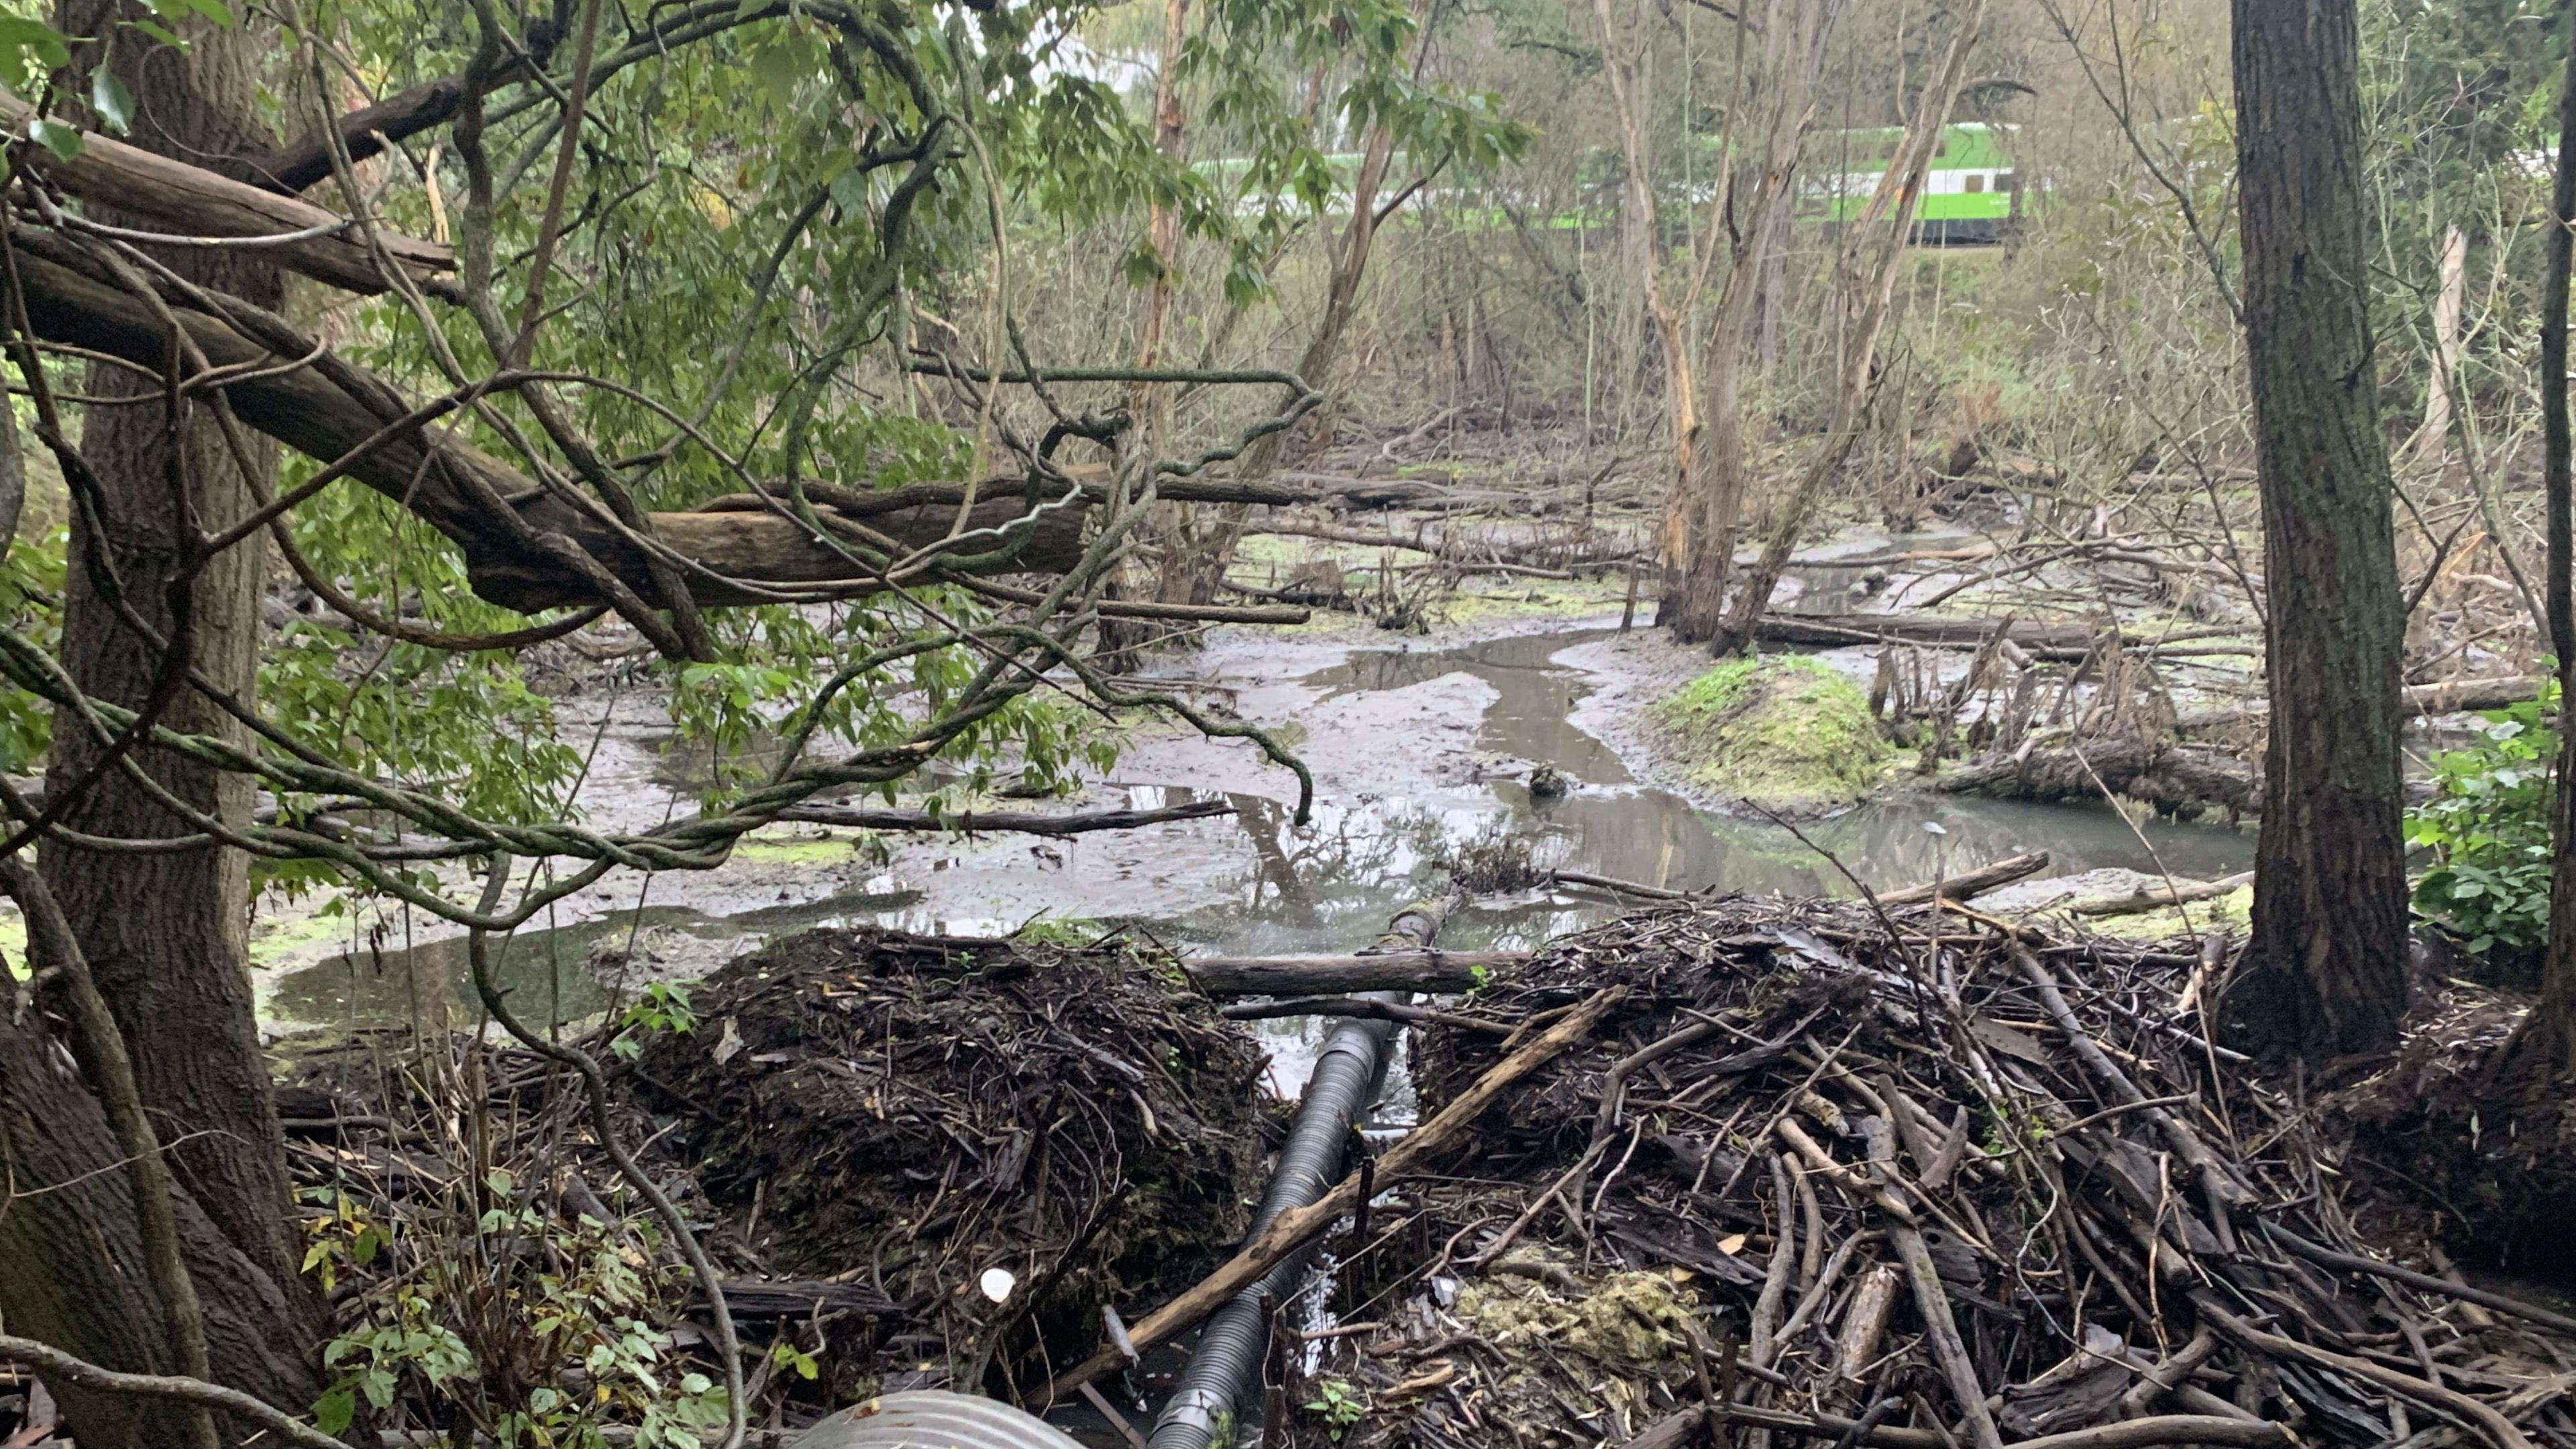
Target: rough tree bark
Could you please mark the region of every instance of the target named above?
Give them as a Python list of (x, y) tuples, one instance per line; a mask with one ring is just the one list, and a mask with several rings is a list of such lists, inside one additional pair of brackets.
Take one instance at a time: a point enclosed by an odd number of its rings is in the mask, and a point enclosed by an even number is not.
[[(2523, 1033), (2557, 1067), (2576, 1065), (2576, 726), (2565, 717), (2566, 702), (2576, 694), (2576, 586), (2576, 457), (2576, 440), (2572, 440), (2567, 372), (2571, 263), (2576, 257), (2576, 106), (2576, 46), (2570, 46), (2559, 109), (2561, 132), (2553, 192), (2553, 225), (2546, 245), (2541, 342), (2545, 442), (2544, 479), (2547, 521), (2546, 612), (2561, 692), (2560, 748), (2552, 819), (2554, 863), (2541, 999)], [(2570, 11), (2570, 35), (2576, 38), (2576, 10)]]
[[(74, 1066), (66, 1028), (41, 1009), (16, 1020), (0, 1011), (0, 1157), (14, 1199), (0, 1216), (0, 1302), (13, 1332), (52, 1344), (94, 1363), (135, 1371), (175, 1372), (149, 1282), (129, 1178), (102, 1110)], [(296, 1340), (279, 1326), (305, 1322), (309, 1309), (288, 1299), (277, 1279), (238, 1250), (185, 1191), (176, 1204), (183, 1253), (204, 1308), (209, 1355), (217, 1380), (284, 1408), (303, 1410), (317, 1394), (309, 1340)], [(158, 1449), (187, 1442), (182, 1415), (157, 1404), (52, 1386), (81, 1445), (110, 1449)]]
[[(1159, 364), (1173, 298), (1175, 275), (1180, 255), (1180, 217), (1176, 208), (1158, 199), (1149, 209), (1148, 238), (1159, 268), (1142, 301), (1135, 365), (1142, 370)], [(1163, 33), (1154, 104), (1155, 147), (1161, 155), (1175, 161), (1182, 155), (1185, 119), (1177, 72), (1186, 38), (1188, 0), (1165, 0)], [(1172, 423), (1172, 388), (1140, 382), (1129, 389), (1128, 406), (1131, 422), (1125, 445), (1152, 458), (1166, 455)], [(1099, 626), (1099, 654), (1105, 667), (1123, 670), (1136, 664), (1139, 650), (1157, 635), (1153, 626), (1105, 618)], [(1163, 502), (1153, 510), (1151, 536), (1162, 541), (1167, 556), (1186, 547), (1191, 529), (1190, 511), (1174, 502)], [(1109, 587), (1112, 594), (1123, 596), (1132, 586), (1129, 559), (1122, 556)]]
[(1639, 66), (1648, 42), (1642, 15), (1634, 37), (1624, 34), (1610, 0), (1593, 0), (1603, 40), (1603, 72), (1611, 90), (1624, 159), (1623, 247), (1638, 278), (1647, 320), (1652, 323), (1665, 366), (1670, 462), (1661, 545), (1668, 581), (1662, 594), (1668, 606), (1677, 593), (1672, 576), (1687, 553), (1693, 501), (1702, 467), (1697, 456), (1703, 430), (1694, 362), (1688, 343), (1688, 324), (1701, 287), (1694, 278), (1677, 286), (1663, 274), (1660, 213), (1652, 180), (1652, 158), (1648, 142), (1649, 98)]
[[(41, 862), (132, 1052), (139, 1087), (187, 1201), (189, 1264), (211, 1319), (227, 1326), (210, 1346), (217, 1379), (301, 1411), (319, 1388), (311, 1362), (321, 1334), (319, 1303), (300, 1274), (283, 1148), (253, 1014), (246, 955), (246, 857), (231, 849), (148, 854), (94, 852), (47, 840)], [(82, 438), (97, 492), (75, 511), (60, 660), (90, 696), (142, 708), (163, 676), (165, 650), (118, 616), (128, 608), (164, 641), (184, 642), (189, 664), (216, 687), (248, 700), (255, 685), (264, 548), (240, 546), (193, 569), (197, 530), (221, 528), (251, 508), (247, 481), (202, 410), (172, 432), (160, 406), (91, 409)], [(255, 116), (257, 70), (270, 38), (251, 27), (200, 27), (185, 57), (120, 24), (113, 4), (76, 3), (62, 15), (68, 34), (115, 37), (109, 63), (135, 98), (134, 143), (194, 161), (256, 152), (268, 143)], [(86, 1279), (110, 1271), (134, 1234), (130, 1197), (114, 1212), (122, 1180), (114, 1174), (80, 1191), (16, 1202), (8, 1215), (12, 1237), (89, 1241), (106, 1263), (75, 1263), (64, 1253), (41, 1254), (0, 1282), (12, 1321), (33, 1329), (49, 1305), (63, 1315), (67, 1349), (113, 1349), (101, 1361), (123, 1369), (149, 1366), (123, 1337), (154, 1337)], [(48, 791), (72, 831), (150, 839), (189, 831), (114, 770), (90, 777), (101, 748), (73, 718), (58, 720)], [(68, 1168), (87, 1151), (112, 1164), (117, 1156), (94, 1104), (52, 1105), (53, 1121), (32, 1116), (33, 1104), (70, 1093), (32, 1068), (30, 1031), (9, 1043), (13, 1155)], [(187, 251), (161, 259), (191, 279), (273, 307), (283, 292), (279, 273), (254, 253)], [(138, 761), (191, 806), (248, 822), (250, 784), (147, 750)], [(240, 735), (241, 727), (201, 693), (173, 692), (163, 721), (194, 732)], [(103, 363), (92, 368), (86, 390), (105, 396), (157, 395), (159, 383)], [(116, 1443), (124, 1411), (102, 1433), (75, 1419), (82, 1442)], [(271, 468), (273, 445), (253, 443), (252, 467)]]
[(2271, 708), (2250, 965), (2229, 994), (2228, 1025), (2253, 1048), (2315, 1060), (2393, 1046), (2405, 1004), (2406, 895), (2399, 746), (2402, 614), (2392, 518), (2393, 484), (2378, 415), (2368, 303), (2356, 12), (2353, 0), (2233, 0), (2245, 324), (2270, 594), (2267, 659)]

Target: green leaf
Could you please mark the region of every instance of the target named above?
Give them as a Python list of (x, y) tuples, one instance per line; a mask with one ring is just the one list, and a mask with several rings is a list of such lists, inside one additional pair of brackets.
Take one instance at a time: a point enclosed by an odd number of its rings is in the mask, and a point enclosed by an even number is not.
[(134, 109), (134, 99), (122, 81), (109, 70), (102, 68), (92, 72), (91, 101), (94, 110), (108, 132), (115, 135), (125, 135), (130, 131)]
[(50, 119), (37, 119), (30, 124), (30, 135), (66, 162), (76, 160), (82, 153), (84, 145), (81, 133), (75, 128)]
[(515, 1185), (514, 1178), (506, 1169), (494, 1168), (489, 1171), (485, 1180), (486, 1187), (497, 1196), (507, 1197), (513, 1193)]
[(326, 1392), (316, 1402), (312, 1411), (316, 1427), (326, 1435), (337, 1438), (348, 1429), (354, 1417), (355, 1395), (350, 1386), (344, 1385)]
[(44, 67), (57, 67), (68, 63), (69, 55), (67, 42), (53, 27), (38, 20), (13, 16), (0, 16), (0, 46), (12, 46), (34, 54)]

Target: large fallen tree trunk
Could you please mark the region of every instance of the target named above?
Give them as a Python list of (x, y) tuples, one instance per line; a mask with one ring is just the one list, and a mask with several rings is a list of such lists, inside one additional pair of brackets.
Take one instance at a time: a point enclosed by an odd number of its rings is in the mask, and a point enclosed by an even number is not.
[[(1936, 615), (1851, 613), (1823, 615), (1773, 614), (1764, 615), (1754, 634), (1760, 642), (1830, 647), (1843, 645), (1896, 642), (1938, 647), (1977, 648), (1986, 643), (1994, 629), (1994, 620)], [(2080, 655), (2092, 646), (2100, 630), (2088, 623), (2051, 624), (2022, 619), (2011, 624), (2010, 642), (2035, 655)], [(2242, 629), (2213, 627), (2174, 631), (2157, 635), (2123, 634), (2123, 645), (2132, 649), (2241, 635)]]
[[(2538, 699), (2543, 680), (2526, 675), (2473, 679), (2404, 687), (2401, 691), (2401, 706), (2409, 718), (2498, 709)], [(2203, 732), (2243, 725), (2261, 725), (2268, 717), (2268, 703), (2255, 703), (2242, 706), (2181, 714), (2175, 727), (2186, 732)]]
[[(453, 397), (417, 407), (360, 367), (299, 337), (245, 335), (284, 326), (245, 310), (226, 320), (173, 303), (169, 310), (212, 366), (238, 370), (223, 394), (241, 421), (402, 504), (460, 547), (476, 595), (522, 612), (604, 602), (596, 568), (651, 606), (668, 607), (641, 545), (601, 507), (547, 488), (514, 467), (432, 426), (455, 409)], [(684, 565), (690, 596), (705, 606), (860, 596), (886, 587), (885, 577), (859, 558), (925, 549), (950, 538), (964, 491), (935, 485), (881, 495), (817, 485), (815, 514), (834, 539), (776, 511), (748, 512), (732, 499), (713, 509), (649, 514), (650, 536)], [(16, 268), (35, 333), (160, 370), (168, 347), (166, 330), (142, 300), (83, 271), (77, 251), (41, 232), (14, 236)], [(968, 530), (1010, 530), (1016, 546), (969, 542), (971, 572), (1058, 572), (1078, 561), (1093, 489), (1025, 520), (1025, 496), (983, 492), (966, 521)], [(1246, 621), (1293, 622), (1306, 617), (1302, 609), (1229, 610)], [(1146, 608), (1109, 603), (1103, 612)]]
[(2169, 742), (2150, 745), (2133, 737), (2072, 743), (1963, 764), (1935, 781), (1936, 790), (2033, 801), (2100, 800), (2107, 794), (2148, 803), (2167, 813), (2214, 804), (2245, 814), (2258, 810), (2262, 782), (2253, 765), (2221, 751)]
[(2178, 905), (2222, 898), (2252, 884), (2255, 877), (2250, 871), (2212, 880), (2165, 882), (2143, 885), (2128, 895), (2082, 898), (2055, 904), (2047, 909), (2078, 917), (2104, 917), (2143, 913)]
[[(43, 146), (25, 147), (30, 169), (68, 195), (113, 206), (118, 212), (146, 218), (192, 238), (227, 239), (295, 237), (264, 247), (267, 260), (347, 290), (374, 296), (388, 289), (366, 240), (346, 218), (313, 203), (277, 194), (86, 131), (77, 154), (68, 159)], [(379, 230), (386, 254), (424, 288), (443, 292), (456, 265), (449, 246)], [(23, 102), (0, 94), (0, 126), (23, 136), (34, 112)]]

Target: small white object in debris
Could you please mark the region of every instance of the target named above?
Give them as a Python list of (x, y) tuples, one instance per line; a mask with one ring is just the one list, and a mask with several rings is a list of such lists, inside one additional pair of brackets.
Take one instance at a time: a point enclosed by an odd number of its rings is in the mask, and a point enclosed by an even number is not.
[(1007, 1269), (997, 1267), (986, 1269), (980, 1279), (981, 1292), (991, 1301), (998, 1304), (1007, 1300), (1016, 1286), (1016, 1276)]

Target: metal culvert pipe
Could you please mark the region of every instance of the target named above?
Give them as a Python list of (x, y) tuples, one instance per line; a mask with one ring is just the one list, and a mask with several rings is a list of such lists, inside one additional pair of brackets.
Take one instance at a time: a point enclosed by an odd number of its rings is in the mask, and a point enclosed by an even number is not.
[(796, 1449), (1082, 1449), (1078, 1441), (1020, 1409), (994, 1399), (939, 1390), (919, 1390), (882, 1395), (822, 1419), (796, 1439)]
[[(1318, 1058), (1249, 1235), (1257, 1237), (1282, 1212), (1313, 1203), (1339, 1181), (1351, 1130), (1376, 1100), (1384, 1082), (1388, 1045), (1399, 1028), (1396, 1022), (1353, 1018), (1334, 1030)], [(1178, 1385), (1155, 1424), (1149, 1449), (1208, 1449), (1239, 1403), (1258, 1398), (1245, 1392), (1267, 1354), (1268, 1305), (1283, 1298), (1301, 1282), (1316, 1249), (1310, 1244), (1210, 1316)], [(1443, 907), (1421, 902), (1398, 914), (1376, 944), (1361, 954), (1427, 949), (1433, 944), (1445, 916)], [(1397, 1003), (1408, 1001), (1409, 993), (1387, 991), (1362, 998)]]

